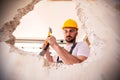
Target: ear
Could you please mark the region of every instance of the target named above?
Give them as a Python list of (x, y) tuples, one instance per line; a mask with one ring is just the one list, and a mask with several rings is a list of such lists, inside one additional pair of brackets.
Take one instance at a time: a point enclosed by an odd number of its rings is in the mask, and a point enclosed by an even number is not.
[(78, 30), (76, 33), (76, 37), (78, 34)]

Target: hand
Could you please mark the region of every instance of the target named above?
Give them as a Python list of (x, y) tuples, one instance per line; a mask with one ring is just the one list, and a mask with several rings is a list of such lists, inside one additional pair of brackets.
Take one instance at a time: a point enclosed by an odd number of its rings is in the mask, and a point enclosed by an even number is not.
[(47, 40), (51, 46), (54, 46), (56, 43), (57, 45), (56, 38), (53, 36), (51, 36), (47, 38)]
[(47, 40), (45, 40), (41, 48), (42, 49), (44, 49), (47, 45), (48, 44)]

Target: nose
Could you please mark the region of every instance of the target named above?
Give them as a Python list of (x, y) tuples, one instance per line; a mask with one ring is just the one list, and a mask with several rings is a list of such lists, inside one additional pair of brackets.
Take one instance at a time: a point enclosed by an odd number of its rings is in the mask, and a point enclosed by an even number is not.
[(67, 31), (66, 34), (66, 36), (70, 35), (70, 31)]

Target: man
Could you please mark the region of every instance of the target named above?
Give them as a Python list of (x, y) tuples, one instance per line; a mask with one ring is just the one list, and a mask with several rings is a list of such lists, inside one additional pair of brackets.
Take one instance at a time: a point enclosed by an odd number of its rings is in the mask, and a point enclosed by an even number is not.
[(46, 39), (49, 43), (51, 47), (55, 50), (58, 55), (58, 58), (57, 56), (56, 61), (50, 54), (49, 49), (47, 49), (46, 53), (46, 57), (48, 61), (53, 62), (62, 62), (66, 64), (73, 64), (82, 62), (88, 58), (89, 54), (89, 48), (87, 44), (85, 43), (87, 42), (76, 42), (76, 37), (78, 34), (78, 27), (76, 21), (72, 20), (73, 19), (70, 19), (66, 20), (62, 28), (64, 32), (64, 37), (66, 42), (66, 46), (64, 48), (60, 46), (59, 45), (56, 41), (56, 38), (53, 36), (51, 36)]

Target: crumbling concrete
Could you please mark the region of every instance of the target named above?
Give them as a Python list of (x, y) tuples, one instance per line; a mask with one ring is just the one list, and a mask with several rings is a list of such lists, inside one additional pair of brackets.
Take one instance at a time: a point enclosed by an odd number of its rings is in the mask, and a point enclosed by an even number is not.
[[(2, 76), (3, 80), (54, 80), (120, 80), (119, 75), (120, 71), (119, 66), (120, 68), (120, 59), (119, 50), (118, 52), (120, 45), (119, 46), (120, 40), (120, 38), (118, 32), (119, 26), (120, 26), (119, 22), (120, 16), (119, 8), (117, 6), (117, 10), (114, 5), (111, 5), (114, 0), (108, 0), (103, 1), (99, 0), (74, 0), (75, 3), (76, 1), (76, 8), (79, 19), (83, 24), (81, 28), (81, 30), (85, 31), (86, 36), (87, 34), (87, 39), (91, 42), (90, 49), (91, 47), (90, 57), (84, 62), (80, 64), (68, 65), (62, 64), (50, 63), (43, 58), (43, 57), (33, 54), (29, 54), (28, 52), (22, 51), (13, 46), (15, 42), (15, 38), (12, 34), (13, 32), (20, 23), (20, 19), (26, 14), (30, 11), (33, 10), (35, 4), (41, 0), (25, 0), (25, 2), (21, 0), (22, 1), (15, 1), (21, 4), (18, 4), (19, 6), (15, 7), (15, 9), (10, 9), (15, 14), (10, 14), (8, 18), (2, 21), (1, 20), (0, 33), (0, 62), (0, 72), (2, 72)], [(120, 3), (118, 0), (115, 0), (117, 2), (113, 3), (119, 5)], [(11, 1), (8, 1), (8, 5), (9, 3)], [(8, 15), (3, 15), (6, 16)]]
[[(15, 8), (16, 10), (13, 14), (9, 14), (9, 15), (13, 15), (13, 17), (9, 17), (9, 21), (5, 20), (7, 21), (2, 21), (1, 19), (1, 24), (4, 24), (0, 26), (0, 40), (1, 42), (6, 41), (8, 43), (12, 44), (12, 46), (15, 42), (15, 38), (12, 34), (16, 28), (20, 23), (20, 19), (30, 11), (33, 10), (35, 4), (41, 0), (28, 0), (27, 6), (25, 3), (23, 8), (23, 5), (22, 6), (22, 8), (18, 8), (21, 7), (20, 4), (18, 4), (20, 5), (16, 7), (15, 5), (14, 8), (10, 9), (14, 11)], [(4, 11), (3, 9), (7, 7), (5, 6), (3, 6), (5, 4), (1, 4), (2, 6), (2, 9)], [(1, 17), (4, 16), (3, 18), (8, 15), (1, 15)], [(7, 1), (5, 2), (9, 4), (10, 2), (11, 1)], [(16, 0), (16, 3), (20, 3), (18, 0), (17, 2)], [(22, 4), (22, 0), (21, 2)], [(13, 3), (12, 5), (14, 5)], [(9, 10), (8, 11), (9, 13)]]

